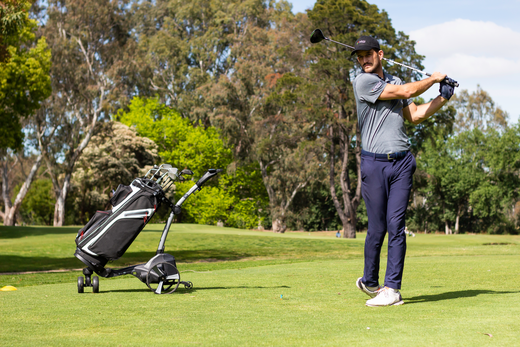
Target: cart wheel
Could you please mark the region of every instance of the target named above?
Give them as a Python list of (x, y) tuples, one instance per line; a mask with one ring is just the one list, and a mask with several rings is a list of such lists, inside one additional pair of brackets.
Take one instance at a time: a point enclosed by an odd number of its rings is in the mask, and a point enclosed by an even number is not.
[(149, 288), (156, 294), (169, 294), (174, 292), (178, 287), (180, 283), (180, 275), (177, 269), (173, 264), (166, 262), (159, 262), (161, 263), (154, 264), (154, 266), (148, 270), (146, 277), (146, 283)]
[(186, 281), (188, 282), (183, 282), (183, 283), (185, 287), (185, 289), (192, 289), (193, 287), (193, 283), (190, 281)]
[(77, 280), (78, 289), (78, 293), (84, 293), (84, 278), (81, 276), (79, 276)]
[(99, 293), (99, 278), (98, 276), (94, 276), (93, 278), (92, 276), (92, 281), (93, 293)]

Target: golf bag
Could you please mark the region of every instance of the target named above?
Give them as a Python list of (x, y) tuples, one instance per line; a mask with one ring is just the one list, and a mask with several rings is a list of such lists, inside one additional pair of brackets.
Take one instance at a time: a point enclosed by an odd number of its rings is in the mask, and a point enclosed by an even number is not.
[(95, 270), (102, 271), (107, 262), (121, 257), (150, 220), (159, 206), (164, 193), (161, 186), (153, 180), (145, 178), (137, 178), (128, 186), (120, 184), (110, 200), (113, 208), (107, 211), (97, 211), (87, 224), (77, 233), (76, 242), (77, 248), (76, 253), (87, 260), (93, 265)]
[[(208, 169), (204, 174), (175, 204), (166, 197), (164, 192), (174, 185), (175, 181), (186, 181), (185, 175), (193, 175), (193, 171), (186, 169), (180, 171), (168, 164), (153, 167), (143, 178), (136, 178), (129, 186), (119, 185), (110, 201), (113, 207), (110, 211), (98, 211), (84, 227), (80, 229), (75, 240), (77, 247), (74, 255), (87, 266), (83, 271), (84, 276), (78, 277), (78, 293), (83, 293), (85, 287), (92, 287), (94, 293), (99, 293), (99, 276), (92, 276), (94, 272), (103, 277), (108, 278), (124, 275), (133, 275), (148, 286), (155, 294), (166, 294), (173, 293), (181, 283), (187, 289), (194, 287), (191, 282), (181, 281), (174, 256), (165, 252), (165, 244), (168, 233), (175, 216), (182, 212), (181, 206), (187, 198), (200, 189), (210, 179), (220, 173), (223, 169)], [(171, 211), (164, 227), (156, 253), (146, 264), (133, 265), (119, 269), (104, 268), (108, 261), (120, 258), (126, 251), (141, 231), (150, 220), (161, 203), (168, 206)]]

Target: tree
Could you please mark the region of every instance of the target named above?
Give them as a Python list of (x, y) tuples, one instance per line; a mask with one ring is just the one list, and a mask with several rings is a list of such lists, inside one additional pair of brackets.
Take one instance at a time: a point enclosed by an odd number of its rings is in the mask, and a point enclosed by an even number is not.
[[(360, 134), (357, 124), (356, 107), (352, 87), (352, 77), (361, 70), (350, 56), (350, 51), (338, 46), (323, 43), (308, 49), (308, 61), (312, 62), (310, 80), (313, 85), (312, 94), (308, 97), (316, 99), (314, 112), (324, 114), (319, 128), (323, 130), (322, 139), (328, 139), (327, 158), (329, 162), (329, 185), (333, 202), (338, 214), (342, 220), (344, 231), (343, 237), (354, 238), (356, 234), (357, 212), (361, 200), (360, 149)], [(416, 53), (414, 48), (415, 42), (401, 32), (396, 35), (386, 11), (380, 11), (376, 6), (361, 0), (322, 0), (317, 2), (312, 10), (308, 11), (309, 18), (314, 27), (321, 28), (326, 36), (340, 42), (354, 42), (361, 34), (373, 36), (378, 39), (386, 56), (396, 61), (422, 69), (420, 63), (423, 57)], [(384, 63), (385, 70), (407, 82), (417, 79), (418, 75), (398, 66), (388, 66)], [(336, 171), (339, 171), (339, 184), (342, 191), (336, 191)]]
[(48, 38), (53, 54), (53, 67), (51, 72), (53, 87), (53, 95), (46, 103), (40, 118), (41, 124), (48, 124), (49, 128), (56, 125), (56, 136), (40, 142), (56, 198), (54, 226), (63, 226), (65, 215), (65, 204), (75, 166), (83, 151), (90, 141), (99, 120), (106, 116), (109, 111), (119, 103), (121, 95), (125, 96), (126, 91), (122, 86), (127, 49), (132, 46), (127, 16), (129, 8), (126, 1), (97, 0), (93, 1), (60, 1), (54, 0), (48, 2), (45, 9), (48, 18), (42, 29), (42, 34)]
[(111, 192), (117, 189), (119, 184), (129, 185), (135, 177), (141, 177), (155, 164), (159, 164), (159, 157), (157, 153), (157, 145), (151, 140), (145, 137), (138, 136), (135, 130), (121, 123), (113, 121), (99, 124), (92, 138), (79, 159), (74, 173), (72, 177), (73, 195), (80, 212), (76, 223), (85, 224), (96, 210), (107, 209), (107, 203)]
[[(184, 118), (175, 110), (159, 102), (158, 98), (150, 99), (144, 99), (137, 97), (132, 100), (127, 112), (121, 110), (118, 114), (119, 120), (124, 124), (134, 127), (138, 134), (154, 141), (158, 147), (158, 153), (162, 161), (180, 169), (189, 168), (194, 172), (194, 177), (201, 177), (208, 168), (226, 168), (232, 161), (231, 151), (225, 147), (218, 131), (213, 127), (206, 128), (199, 126), (194, 128), (189, 119)], [(224, 220), (232, 207), (233, 199), (224, 189), (213, 186), (215, 182), (208, 182), (208, 186), (198, 194), (188, 200), (184, 206), (183, 218), (188, 222), (209, 223), (215, 224), (220, 220)], [(176, 201), (192, 186), (192, 182), (180, 183), (176, 184)]]
[(447, 141), (440, 139), (434, 144), (427, 142), (425, 150), (418, 162), (420, 167), (428, 176), (428, 184), (421, 190), (422, 196), (426, 197), (430, 213), (440, 218), (444, 225), (446, 234), (451, 234), (450, 221), (455, 220), (455, 233), (459, 233), (460, 218), (464, 212), (468, 210), (468, 200), (471, 194), (478, 186), (485, 176), (484, 168), (482, 164), (482, 147), (480, 146), (482, 133), (475, 132), (474, 134), (464, 133)]
[(200, 94), (197, 89), (209, 81), (215, 82), (222, 75), (230, 73), (233, 63), (230, 53), (230, 39), (257, 19), (263, 20), (259, 15), (263, 10), (263, 0), (197, 0), (193, 1), (161, 0), (152, 2), (139, 2), (134, 8), (136, 21), (135, 30), (139, 46), (139, 58), (144, 63), (138, 75), (143, 79), (140, 95), (145, 96), (159, 95), (161, 101), (176, 108), (182, 116), (190, 119), (195, 122), (200, 118), (206, 126), (205, 110), (200, 109)]
[(427, 143), (417, 165), (427, 174), (427, 184), (418, 191), (426, 199), (425, 203), (428, 213), (426, 220), (435, 225), (437, 218), (443, 224), (446, 234), (456, 233), (464, 231), (501, 233), (505, 231), (512, 232), (514, 228), (514, 206), (518, 199), (520, 159), (520, 135), (518, 126), (506, 129), (503, 134), (490, 128), (486, 133), (478, 129), (462, 132), (446, 141), (438, 139), (435, 145)]
[(467, 130), (479, 129), (483, 130), (490, 129), (496, 129), (503, 130), (507, 128), (508, 124), (508, 113), (498, 107), (487, 92), (477, 85), (477, 91), (469, 93), (466, 89), (456, 93), (450, 102), (454, 106), (457, 111), (455, 131), (460, 132)]
[[(33, 225), (52, 225), (53, 220), (54, 200), (52, 189), (52, 183), (50, 179), (46, 178), (38, 178), (40, 179), (35, 179), (29, 190), (25, 199), (24, 199), (20, 208), (21, 219), (24, 224)], [(22, 187), (16, 186), (15, 191)]]
[(27, 23), (27, 10), (31, 3), (28, 1), (7, 0), (0, 3), (0, 62), (4, 62), (9, 58), (9, 54), (7, 50), (8, 41), (17, 36)]
[(308, 44), (306, 24), (306, 15), (293, 16), (287, 3), (282, 1), (276, 4), (272, 3), (260, 12), (259, 18), (249, 17), (250, 21), (239, 27), (231, 38), (230, 60), (234, 63), (232, 73), (221, 75), (216, 83), (208, 84), (202, 89), (206, 108), (211, 122), (221, 129), (228, 139), (241, 166), (256, 162), (262, 174), (262, 178), (268, 197), (273, 231), (283, 233), (286, 229), (286, 220), (296, 194), (310, 182), (317, 171), (315, 147), (309, 140), (313, 137), (314, 126), (312, 120), (307, 119), (307, 112), (301, 107), (302, 93), (298, 90), (305, 84), (302, 77), (307, 67), (303, 58), (302, 51)]
[(490, 233), (519, 233), (515, 228), (516, 224), (515, 205), (519, 198), (520, 174), (520, 126), (516, 125), (513, 127), (509, 127), (502, 132), (490, 128), (485, 135), (484, 145), (486, 149), (483, 159), (486, 175), (485, 180), (481, 181), (477, 189), (470, 194), (469, 201), (474, 215), (479, 218), (482, 229)]
[(4, 221), (4, 225), (14, 225), (16, 215), (41, 163), (41, 157), (37, 158), (13, 202), (11, 201), (9, 176), (12, 165), (18, 161), (23, 140), (22, 123), (28, 123), (27, 118), (33, 115), (40, 106), (41, 102), (51, 94), (51, 86), (49, 74), (51, 56), (45, 38), (35, 39), (36, 22), (28, 17), (30, 2), (22, 1), (9, 1), (0, 5), (0, 125), (0, 170), (2, 174), (2, 196), (4, 204), (4, 212), (0, 212), (0, 216)]
[[(1, 10), (0, 31), (0, 112), (0, 151), (8, 148), (17, 149), (21, 147), (23, 138), (21, 120), (34, 113), (40, 106), (40, 102), (50, 95), (51, 87), (49, 73), (51, 56), (45, 38), (35, 39), (36, 22), (28, 18), (27, 12), (30, 2), (14, 2), (22, 10), (9, 16), (4, 5), (0, 6)], [(3, 22), (7, 16), (7, 20), (12, 17), (16, 18), (10, 25)], [(9, 4), (13, 2), (7, 2), (7, 9), (11, 8)]]

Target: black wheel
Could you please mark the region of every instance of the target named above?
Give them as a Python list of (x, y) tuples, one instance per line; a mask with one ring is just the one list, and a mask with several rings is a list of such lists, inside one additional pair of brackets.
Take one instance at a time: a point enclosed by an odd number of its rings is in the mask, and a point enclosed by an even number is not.
[(174, 292), (178, 287), (180, 283), (180, 275), (177, 269), (173, 264), (166, 262), (161, 262), (153, 265), (147, 273), (146, 278), (146, 283), (149, 288), (156, 294), (169, 294)]
[(93, 293), (99, 293), (99, 278), (98, 276), (94, 276), (93, 278), (92, 276), (92, 281)]
[(77, 280), (78, 289), (78, 293), (84, 293), (84, 278), (81, 276), (79, 276)]
[(192, 289), (193, 287), (193, 283), (190, 281), (186, 281), (188, 282), (183, 282), (184, 285), (186, 289)]

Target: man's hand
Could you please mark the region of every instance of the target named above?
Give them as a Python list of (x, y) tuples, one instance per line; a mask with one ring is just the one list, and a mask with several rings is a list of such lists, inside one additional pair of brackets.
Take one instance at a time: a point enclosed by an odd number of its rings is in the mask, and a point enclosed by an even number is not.
[(439, 72), (434, 72), (431, 76), (431, 78), (435, 80), (436, 83), (439, 83), (443, 81), (447, 76), (446, 74), (443, 74)]
[(440, 86), (439, 90), (440, 94), (444, 99), (449, 100), (452, 96), (454, 93), (454, 87), (446, 82), (444, 79), (441, 83), (440, 81)]

